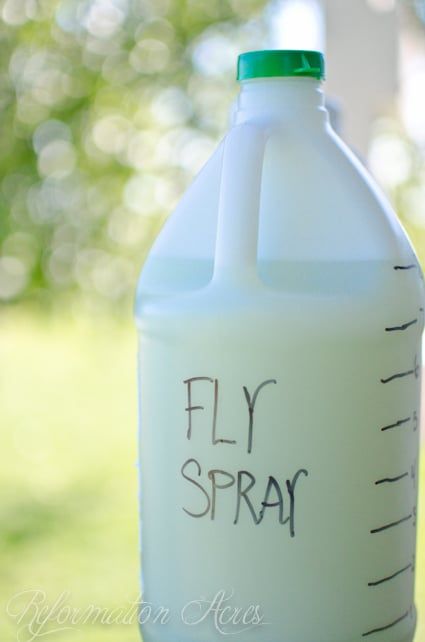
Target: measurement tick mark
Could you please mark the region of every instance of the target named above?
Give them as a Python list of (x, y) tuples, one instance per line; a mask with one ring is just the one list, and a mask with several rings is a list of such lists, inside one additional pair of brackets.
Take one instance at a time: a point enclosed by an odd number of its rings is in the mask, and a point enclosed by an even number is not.
[(387, 378), (383, 379), (381, 377), (381, 383), (385, 384), (395, 379), (402, 378), (410, 375), (414, 375), (415, 373), (415, 369), (410, 369), (412, 370), (405, 371), (401, 373), (397, 373)]
[(392, 429), (408, 423), (411, 419), (410, 415), (409, 417), (402, 419), (401, 419), (394, 423), (383, 427), (382, 426), (381, 431), (384, 431)]
[(395, 265), (393, 269), (396, 270), (408, 270), (417, 268), (417, 265), (415, 264), (409, 264), (409, 265), (402, 266), (404, 265)]
[(409, 476), (409, 472), (406, 472), (402, 474), (394, 477), (389, 477), (380, 479), (376, 481), (375, 480), (375, 485), (381, 484), (386, 482), (393, 483), (391, 482), (396, 482), (404, 478)]
[(393, 579), (406, 571), (411, 568), (412, 568), (412, 564), (410, 563), (401, 569), (397, 571), (389, 576), (376, 581), (370, 582), (369, 581), (368, 586), (376, 586)]
[(407, 329), (418, 322), (418, 318), (413, 320), (397, 326), (392, 326), (384, 328), (386, 332), (401, 331), (403, 331)]
[(387, 625), (373, 629), (362, 634), (362, 638), (370, 635), (376, 633), (389, 629), (396, 625), (408, 617), (410, 611), (406, 611), (403, 615)]
[(395, 379), (406, 377), (412, 375), (418, 379), (420, 374), (420, 363), (416, 354), (414, 360), (413, 368), (403, 372), (394, 374), (389, 377), (384, 379), (382, 378), (380, 379), (381, 383), (385, 384)]
[(370, 530), (370, 534), (375, 534), (399, 525), (412, 519), (412, 513), (409, 515), (398, 520), (374, 529)]

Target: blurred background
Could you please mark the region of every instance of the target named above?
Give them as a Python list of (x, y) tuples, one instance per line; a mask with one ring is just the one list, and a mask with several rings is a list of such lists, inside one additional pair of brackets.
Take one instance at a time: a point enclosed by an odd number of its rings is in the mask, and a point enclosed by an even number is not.
[[(372, 171), (394, 205), (424, 266), (425, 256), (425, 0), (159, 0), (0, 0), (0, 428), (0, 640), (29, 640), (25, 617), (20, 623), (5, 609), (12, 596), (27, 589), (45, 590), (47, 603), (53, 604), (63, 591), (69, 591), (68, 604), (81, 609), (93, 603), (111, 609), (131, 603), (139, 593), (137, 508), (135, 331), (132, 322), (132, 304), (137, 276), (151, 244), (185, 187), (209, 156), (226, 129), (230, 105), (237, 92), (235, 65), (238, 52), (262, 48), (319, 48), (327, 54), (327, 97), (335, 126)], [(52, 632), (52, 642), (136, 642), (138, 635), (135, 623), (121, 626), (93, 624)], [(425, 525), (422, 517), (419, 534), (417, 604), (422, 611), (415, 642), (425, 642)], [(19, 612), (19, 597), (8, 610)]]

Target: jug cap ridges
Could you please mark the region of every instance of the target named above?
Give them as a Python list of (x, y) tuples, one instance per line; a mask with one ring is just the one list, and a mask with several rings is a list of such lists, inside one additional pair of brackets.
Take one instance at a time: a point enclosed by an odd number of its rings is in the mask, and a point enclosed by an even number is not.
[(238, 57), (237, 74), (238, 81), (257, 78), (272, 77), (312, 77), (322, 81), (325, 75), (325, 66), (323, 54), (317, 51), (301, 50), (260, 50), (243, 53)]

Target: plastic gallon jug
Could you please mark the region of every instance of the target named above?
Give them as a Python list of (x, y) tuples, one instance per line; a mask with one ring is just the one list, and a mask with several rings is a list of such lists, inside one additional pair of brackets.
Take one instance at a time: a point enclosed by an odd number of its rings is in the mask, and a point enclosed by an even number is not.
[(323, 57), (315, 51), (263, 51), (241, 54), (237, 68), (241, 88), (231, 130), (185, 194), (155, 242), (141, 274), (135, 311), (139, 330), (141, 518), (143, 598), (140, 619), (144, 642), (214, 642), (228, 635), (239, 642), (404, 642), (412, 641), (415, 627), (414, 586), (418, 447), (420, 411), (421, 344), (425, 308), (423, 278), (417, 259), (397, 218), (361, 164), (330, 128), (322, 94)]

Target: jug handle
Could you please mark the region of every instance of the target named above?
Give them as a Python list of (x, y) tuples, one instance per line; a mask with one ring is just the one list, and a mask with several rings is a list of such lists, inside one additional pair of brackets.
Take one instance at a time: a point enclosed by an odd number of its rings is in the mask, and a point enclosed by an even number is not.
[(216, 243), (212, 284), (243, 285), (251, 286), (260, 283), (257, 271), (257, 257), (259, 214), (263, 163), (266, 145), (270, 135), (271, 124), (250, 121), (234, 126), (227, 135), (224, 142), (220, 187)]

